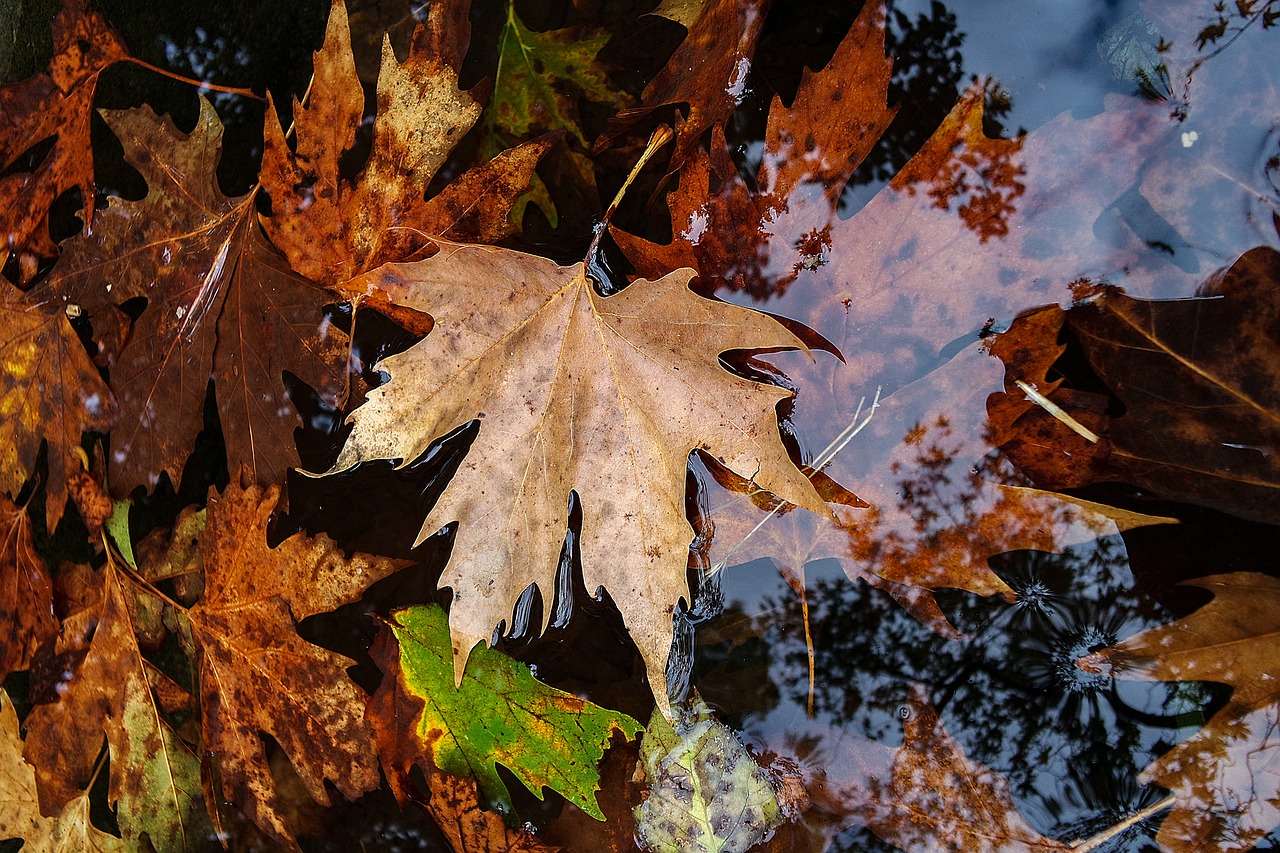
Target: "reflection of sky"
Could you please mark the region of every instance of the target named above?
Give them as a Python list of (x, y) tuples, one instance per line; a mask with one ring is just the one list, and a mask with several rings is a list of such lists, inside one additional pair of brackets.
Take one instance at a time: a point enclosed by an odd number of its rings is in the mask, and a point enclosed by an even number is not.
[[(712, 649), (703, 646), (704, 670), (695, 678), (708, 702), (734, 718), (758, 745), (788, 755), (805, 736), (820, 744), (806, 766), (837, 780), (849, 776), (848, 757), (864, 739), (893, 747), (901, 743), (901, 714), (912, 682), (924, 682), (947, 730), (970, 758), (1009, 777), (1019, 808), (1040, 831), (1060, 837), (1100, 831), (1128, 811), (1148, 804), (1136, 775), (1171, 743), (1196, 730), (1197, 690), (1153, 683), (1094, 679), (1069, 664), (1090, 639), (1115, 640), (1169, 619), (1135, 587), (1121, 540), (1112, 537), (1073, 549), (1063, 556), (1027, 552), (1004, 558), (1001, 570), (1016, 588), (1031, 593), (1017, 606), (960, 595), (948, 596), (947, 611), (974, 639), (966, 644), (944, 641), (922, 628), (880, 592), (849, 581), (833, 560), (808, 565), (809, 602), (816, 653), (816, 716), (806, 715), (808, 681), (799, 600), (766, 560), (726, 570), (719, 581), (730, 617), (747, 616), (765, 646)], [(700, 636), (714, 637), (714, 620), (699, 629)]]
[[(1010, 128), (1032, 130), (1068, 108), (1080, 117), (1100, 111), (1104, 94), (1131, 88), (1114, 80), (1104, 59), (1098, 54), (1097, 43), (1107, 30), (1138, 10), (1136, 3), (1119, 0), (1059, 0), (1055, 2), (1026, 2), (1022, 0), (977, 0), (973, 2), (951, 2), (946, 5), (957, 17), (958, 30), (966, 35), (962, 46), (966, 75), (993, 77), (1012, 95), (1012, 110), (1005, 124)], [(899, 0), (891, 5), (912, 17), (929, 12), (929, 0)]]

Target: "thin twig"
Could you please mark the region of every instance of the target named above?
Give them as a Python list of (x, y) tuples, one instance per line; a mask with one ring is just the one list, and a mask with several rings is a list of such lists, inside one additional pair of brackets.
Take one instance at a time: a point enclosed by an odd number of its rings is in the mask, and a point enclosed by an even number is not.
[[(866, 397), (861, 398), (851, 421), (839, 435), (815, 458), (810, 478), (824, 468), (847, 446), (849, 442), (869, 424), (878, 408), (882, 387), (877, 387), (870, 409), (864, 417), (862, 413)], [(733, 555), (767, 522), (790, 504), (781, 500), (777, 505), (735, 544), (725, 554), (723, 558), (708, 570), (707, 575), (711, 576), (725, 569)]]
[(1098, 847), (1124, 832), (1133, 826), (1173, 806), (1176, 801), (1175, 795), (1171, 794), (1157, 803), (1132, 814), (1100, 833), (1087, 839), (1079, 840), (1068, 845), (1072, 853), (1085, 853)]
[(158, 74), (202, 89), (247, 97), (265, 103), (266, 98), (248, 89), (224, 86), (190, 78), (151, 64), (135, 57), (129, 56), (123, 60), (139, 66)]

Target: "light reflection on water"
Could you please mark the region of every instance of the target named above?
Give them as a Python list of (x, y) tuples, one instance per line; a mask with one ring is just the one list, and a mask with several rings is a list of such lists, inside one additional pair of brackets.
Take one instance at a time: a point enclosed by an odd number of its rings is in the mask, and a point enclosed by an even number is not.
[(802, 757), (806, 770), (838, 780), (855, 771), (846, 766), (848, 744), (869, 740), (892, 748), (901, 742), (902, 714), (913, 682), (926, 684), (945, 726), (969, 758), (1007, 776), (1020, 809), (1040, 832), (1063, 839), (1109, 826), (1118, 815), (1150, 804), (1136, 781), (1138, 772), (1169, 745), (1197, 730), (1201, 696), (1175, 686), (1099, 679), (1074, 669), (1075, 655), (1168, 619), (1160, 607), (1135, 588), (1119, 538), (1105, 538), (1058, 556), (1029, 551), (1007, 556), (1000, 569), (1019, 588), (1040, 587), (1039, 606), (1010, 606), (970, 596), (950, 596), (945, 610), (972, 639), (965, 643), (943, 640), (922, 626), (880, 591), (849, 581), (835, 561), (819, 561), (806, 568), (816, 661), (815, 715), (808, 718), (807, 654), (798, 598), (765, 559), (728, 569), (719, 578), (725, 613), (699, 627), (695, 680), (707, 701), (742, 728), (760, 750)]

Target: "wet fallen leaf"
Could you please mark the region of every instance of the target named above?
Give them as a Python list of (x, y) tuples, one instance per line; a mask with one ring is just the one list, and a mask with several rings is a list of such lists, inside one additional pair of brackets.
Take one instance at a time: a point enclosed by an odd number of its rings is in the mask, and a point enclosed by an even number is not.
[[(598, 57), (611, 36), (603, 30), (584, 31), (574, 28), (542, 32), (529, 29), (518, 16), (513, 2), (508, 2), (506, 23), (499, 38), (499, 56), (490, 103), (481, 122), (481, 131), (486, 134), (480, 148), (482, 157), (495, 157), (505, 148), (547, 132), (562, 131), (575, 145), (570, 157), (584, 183), (594, 188), (593, 165), (581, 154), (589, 144), (582, 131), (578, 103), (583, 99), (617, 108), (629, 104), (632, 98), (611, 83)], [(512, 221), (519, 224), (526, 204), (537, 203), (554, 229), (559, 219), (545, 184), (534, 175), (531, 191), (517, 202), (512, 214)]]
[(93, 218), (95, 202), (94, 162), (90, 146), (90, 122), (94, 94), (101, 71), (127, 56), (125, 44), (97, 11), (89, 11), (86, 0), (67, 0), (52, 23), (54, 52), (47, 71), (20, 82), (0, 87), (0, 170), (9, 170), (23, 154), (43, 140), (53, 138), (53, 145), (32, 171), (13, 171), (0, 178), (0, 232), (6, 235), (6, 248), (17, 253), (25, 279), (34, 273), (39, 257), (52, 257), (58, 252), (49, 232), (49, 207), (67, 189), (79, 188), (86, 223)]
[(1169, 498), (1204, 505), (1268, 523), (1280, 522), (1280, 327), (1280, 252), (1268, 246), (1251, 249), (1227, 269), (1206, 281), (1195, 300), (1159, 301), (1139, 300), (1111, 290), (1067, 312), (1067, 325), (1077, 335), (1094, 371), (1124, 403), (1125, 413), (1112, 421), (1107, 434), (1111, 450), (1097, 478), (1132, 483)]
[(294, 622), (356, 600), (368, 586), (405, 565), (402, 561), (357, 554), (347, 559), (329, 538), (296, 533), (273, 548), (267, 546), (267, 524), (280, 499), (279, 488), (243, 487), (232, 483), (222, 495), (210, 494), (200, 551), (206, 578), (205, 597), (190, 610), (191, 628), (199, 648), (199, 683), (204, 710), (202, 730), (205, 761), (216, 763), (221, 779), (221, 797), (238, 804), (271, 839), (296, 850), (297, 846), (279, 811), (262, 737), (269, 734), (284, 750), (312, 798), (323, 806), (331, 803), (326, 781), (351, 800), (380, 784), (372, 732), (364, 718), (365, 694), (345, 675), (351, 659), (303, 641), (294, 630)]
[(139, 296), (148, 300), (111, 369), (111, 383), (119, 408), (119, 428), (112, 433), (108, 482), (117, 497), (140, 485), (153, 487), (165, 471), (176, 484), (195, 438), (203, 426), (207, 385), (213, 379), (231, 470), (247, 465), (258, 482), (275, 482), (296, 459), (293, 431), (302, 423), (287, 395), (283, 372), (290, 371), (331, 403), (345, 385), (346, 337), (326, 319), (323, 308), (335, 297), (293, 271), (260, 234), (252, 193), (233, 199), (222, 195), (214, 173), (220, 155), (222, 126), (210, 105), (202, 99), (200, 116), (191, 134), (182, 134), (168, 117), (160, 118), (149, 108), (104, 113), (105, 120), (124, 145), (126, 160), (141, 172), (150, 190), (140, 202), (115, 198), (96, 217), (93, 229), (69, 239), (51, 276), (36, 288), (42, 297), (75, 304), (96, 318)]
[(466, 0), (432, 4), (427, 23), (416, 28), (407, 60), (398, 62), (386, 41), (378, 84), (378, 110), (368, 162), (354, 182), (340, 176), (339, 164), (355, 142), (364, 111), (364, 93), (356, 74), (345, 7), (342, 0), (334, 0), (323, 48), (315, 54), (315, 77), (307, 106), (294, 105), (297, 148), (292, 152), (274, 109), (268, 109), (261, 180), (272, 201), (272, 216), (264, 222), (268, 233), (296, 271), (328, 285), (338, 285), (385, 262), (409, 260), (430, 252), (432, 236), (490, 242), (511, 234), (508, 217), (512, 204), (528, 188), (534, 167), (554, 140), (539, 139), (503, 153), (453, 180), (447, 188), (428, 201), (425, 189), (453, 149), (480, 116), (481, 108), (470, 93), (459, 90), (455, 35), (448, 24), (465, 16)]
[(37, 648), (57, 634), (58, 627), (52, 604), (53, 588), (48, 568), (33, 547), (30, 523), (26, 510), (0, 494), (0, 603), (0, 680), (13, 672), (27, 669)]
[(1157, 838), (1163, 849), (1180, 853), (1247, 850), (1280, 822), (1280, 690), (1274, 672), (1280, 655), (1280, 580), (1252, 572), (1235, 572), (1186, 582), (1214, 593), (1214, 599), (1189, 616), (1171, 624), (1150, 629), (1078, 661), (1077, 665), (1092, 671), (1108, 671), (1117, 677), (1167, 681), (1214, 681), (1232, 686), (1231, 700), (1197, 734), (1177, 746), (1143, 771), (1142, 780), (1173, 790), (1176, 800), (1172, 813), (1163, 821)]
[(597, 764), (615, 732), (630, 738), (643, 727), (627, 715), (600, 707), (537, 681), (526, 665), (490, 648), (473, 652), (460, 683), (454, 687), (454, 665), (447, 614), (434, 604), (395, 611), (373, 655), (384, 672), (383, 682), (370, 705), (369, 718), (375, 728), (384, 770), (399, 800), (407, 799), (409, 770), (416, 764), (453, 776), (475, 780), (489, 805), (510, 809), (510, 796), (495, 767), (502, 765), (540, 798), (545, 786), (597, 819), (603, 819), (595, 799), (599, 780)]
[(672, 613), (680, 600), (689, 598), (685, 567), (692, 533), (684, 511), (686, 461), (691, 450), (702, 449), (730, 468), (814, 511), (824, 511), (820, 498), (787, 457), (779, 438), (774, 407), (787, 391), (732, 375), (720, 366), (719, 354), (732, 349), (798, 347), (800, 342), (765, 315), (699, 298), (688, 290), (689, 270), (634, 284), (609, 298), (597, 296), (581, 264), (565, 267), (535, 256), (488, 247), (445, 245), (437, 256), (414, 264), (390, 264), (361, 280), (366, 288), (386, 293), (390, 301), (433, 314), (436, 328), (422, 343), (379, 364), (392, 378), (350, 417), (355, 426), (332, 470), (341, 471), (369, 459), (416, 460), (437, 438), (480, 418), (480, 438), (423, 524), (419, 542), (451, 521), (460, 522), (451, 560), (439, 584), (453, 589), (450, 625), (458, 679), (471, 648), (489, 638), (530, 583), (550, 591), (568, 523), (569, 493), (576, 490), (584, 508), (580, 548), (587, 589), (604, 588), (618, 602), (660, 704), (665, 704), (666, 664), (673, 631)]
[(743, 853), (766, 839), (784, 818), (774, 784), (732, 731), (698, 698), (691, 708), (676, 711), (674, 725), (656, 708), (641, 742), (640, 764), (648, 784), (647, 795), (635, 811), (637, 839), (643, 849), (655, 851), (686, 850), (698, 853)]
[(47, 530), (55, 530), (65, 510), (69, 492), (68, 479), (82, 469), (74, 450), (78, 450), (83, 432), (105, 432), (114, 424), (115, 400), (59, 306), (46, 304), (37, 294), (25, 295), (0, 277), (0, 397), (0, 440), (0, 490), (15, 496), (35, 470), (42, 445), (47, 447), (48, 479), (46, 483), (45, 519)]
[(184, 692), (143, 657), (135, 628), (139, 597), (149, 596), (110, 563), (99, 572), (82, 570), (81, 608), (66, 615), (56, 646), (34, 664), (32, 676), (35, 705), (24, 722), (27, 734), (23, 755), (36, 769), (42, 813), (58, 814), (86, 792), (95, 774), (104, 734), (110, 754), (109, 798), (116, 806), (123, 839), (136, 846), (144, 834), (157, 851), (195, 850), (204, 847), (211, 832), (200, 793), (199, 762), (190, 747), (179, 739), (164, 717), (159, 697)]
[(688, 29), (688, 35), (664, 66), (647, 85), (641, 97), (642, 107), (622, 110), (611, 122), (612, 128), (593, 144), (596, 151), (601, 150), (636, 123), (664, 104), (688, 104), (687, 116), (678, 126), (676, 145), (671, 164), (672, 169), (679, 168), (697, 146), (699, 138), (707, 130), (724, 122), (743, 98), (757, 42), (772, 0), (706, 0)]

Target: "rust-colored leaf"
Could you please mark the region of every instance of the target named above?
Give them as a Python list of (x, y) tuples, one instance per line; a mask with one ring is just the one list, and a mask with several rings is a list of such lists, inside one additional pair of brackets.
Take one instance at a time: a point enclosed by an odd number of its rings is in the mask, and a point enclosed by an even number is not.
[(93, 319), (112, 316), (121, 304), (142, 296), (148, 303), (115, 356), (110, 382), (120, 407), (119, 427), (112, 432), (108, 481), (117, 497), (140, 485), (152, 487), (165, 471), (176, 484), (196, 436), (202, 428), (207, 385), (213, 379), (231, 470), (247, 465), (258, 482), (276, 482), (296, 459), (293, 432), (302, 423), (287, 395), (283, 372), (290, 371), (332, 403), (345, 384), (345, 336), (326, 320), (323, 308), (334, 296), (294, 272), (261, 235), (251, 193), (235, 199), (224, 197), (215, 178), (223, 128), (211, 106), (203, 100), (196, 128), (186, 136), (148, 108), (103, 113), (108, 124), (122, 141), (127, 161), (141, 172), (150, 189), (141, 201), (114, 200), (98, 215), (92, 230), (68, 240), (58, 265), (38, 290), (48, 299), (59, 297), (88, 311)]
[(1149, 629), (1076, 663), (1089, 671), (1108, 671), (1119, 677), (1166, 681), (1215, 681), (1233, 687), (1230, 702), (1215, 714), (1199, 733), (1175, 747), (1142, 772), (1142, 780), (1174, 791), (1175, 807), (1162, 824), (1157, 838), (1163, 849), (1180, 853), (1209, 850), (1228, 852), (1249, 849), (1280, 821), (1280, 687), (1275, 676), (1280, 653), (1280, 580), (1250, 571), (1200, 578), (1186, 584), (1212, 591), (1214, 599), (1189, 616), (1171, 624)]
[(481, 418), (480, 437), (422, 526), (420, 540), (452, 521), (460, 522), (452, 559), (439, 584), (453, 588), (450, 622), (458, 677), (473, 646), (489, 639), (530, 583), (550, 591), (567, 527), (570, 491), (577, 491), (583, 506), (581, 545), (586, 588), (604, 587), (621, 606), (659, 702), (665, 704), (665, 676), (675, 606), (689, 595), (685, 569), (692, 532), (684, 512), (686, 464), (690, 451), (700, 448), (737, 473), (784, 492), (805, 509), (824, 511), (818, 495), (786, 456), (778, 433), (775, 405), (789, 394), (784, 389), (731, 375), (719, 364), (719, 353), (734, 349), (799, 347), (799, 340), (765, 315), (697, 297), (687, 287), (690, 271), (679, 271), (655, 281), (640, 281), (605, 299), (594, 291), (582, 264), (565, 267), (535, 256), (490, 247), (449, 245), (429, 261), (384, 267), (356, 283), (435, 316), (435, 330), (418, 346), (381, 363), (392, 378), (352, 415), (355, 426), (333, 469), (344, 470), (366, 460), (389, 458), (411, 464), (436, 438)]
[(703, 4), (686, 37), (665, 65), (649, 83), (642, 94), (642, 107), (622, 111), (610, 123), (614, 126), (592, 146), (597, 152), (661, 105), (682, 103), (689, 105), (687, 118), (679, 124), (672, 168), (678, 168), (697, 146), (699, 138), (707, 130), (724, 122), (743, 98), (758, 38), (772, 0), (709, 0)]
[(88, 9), (87, 0), (67, 0), (53, 22), (54, 54), (47, 71), (15, 84), (0, 87), (0, 170), (8, 170), (23, 154), (44, 139), (54, 138), (53, 146), (32, 172), (13, 172), (0, 179), (0, 234), (6, 234), (5, 249), (16, 252), (25, 274), (34, 273), (37, 258), (54, 256), (58, 251), (49, 233), (48, 210), (56, 198), (71, 187), (80, 189), (84, 222), (93, 221), (95, 188), (90, 138), (92, 103), (99, 75), (106, 67), (127, 57), (126, 47), (101, 15)]
[(44, 303), (37, 294), (23, 294), (0, 277), (0, 440), (0, 490), (14, 496), (36, 467), (42, 445), (47, 447), (48, 477), (46, 484), (45, 521), (50, 532), (55, 529), (65, 510), (69, 491), (68, 480), (82, 469), (75, 452), (85, 431), (107, 432), (114, 420), (115, 401), (60, 307)]
[(53, 588), (48, 568), (33, 548), (30, 525), (26, 510), (0, 494), (0, 535), (4, 536), (0, 548), (0, 680), (13, 672), (27, 669), (37, 648), (52, 638), (58, 631), (52, 604)]
[(193, 633), (199, 645), (199, 679), (204, 712), (202, 726), (206, 761), (217, 762), (223, 798), (236, 803), (271, 838), (296, 850), (296, 842), (280, 811), (262, 737), (270, 734), (284, 751), (314, 801), (328, 806), (327, 782), (352, 799), (380, 784), (372, 731), (364, 719), (365, 694), (345, 675), (350, 659), (300, 639), (293, 623), (355, 600), (371, 584), (402, 567), (404, 562), (358, 554), (346, 559), (328, 537), (295, 534), (273, 549), (267, 545), (267, 526), (280, 498), (279, 488), (243, 487), (234, 483), (220, 496), (211, 493), (200, 550), (206, 577), (205, 598), (189, 611)]
[(1113, 420), (1108, 434), (1112, 450), (1098, 479), (1122, 480), (1174, 499), (1201, 504), (1269, 523), (1280, 522), (1280, 337), (1280, 253), (1269, 246), (1248, 251), (1225, 271), (1210, 278), (1199, 291), (1203, 299), (1160, 302), (1136, 299), (1112, 290), (1068, 312), (1067, 322), (1078, 337), (1096, 373), (1125, 404), (1125, 414)]
[(462, 176), (460, 185), (427, 200), (425, 189), (453, 149), (479, 117), (481, 109), (469, 92), (459, 91), (455, 34), (444, 30), (451, 21), (465, 19), (466, 0), (432, 4), (427, 23), (416, 28), (407, 59), (401, 64), (384, 41), (371, 154), (354, 183), (339, 176), (339, 162), (354, 145), (363, 114), (364, 97), (352, 56), (346, 10), (342, 0), (334, 0), (323, 48), (315, 54), (316, 75), (308, 106), (294, 105), (297, 151), (290, 150), (274, 109), (267, 110), (262, 184), (272, 199), (273, 214), (264, 225), (297, 271), (327, 285), (341, 285), (358, 274), (389, 261), (406, 261), (429, 254), (433, 235), (459, 240), (493, 240), (511, 234), (507, 216), (517, 197), (527, 189), (536, 164), (554, 140), (538, 139), (508, 151)]

